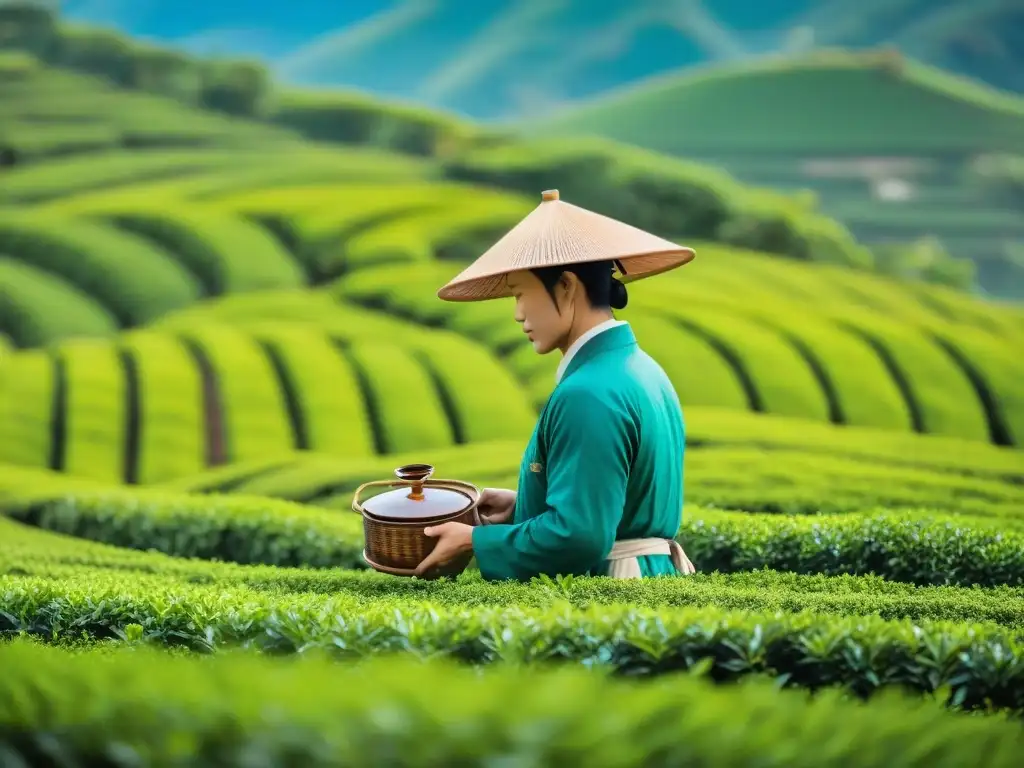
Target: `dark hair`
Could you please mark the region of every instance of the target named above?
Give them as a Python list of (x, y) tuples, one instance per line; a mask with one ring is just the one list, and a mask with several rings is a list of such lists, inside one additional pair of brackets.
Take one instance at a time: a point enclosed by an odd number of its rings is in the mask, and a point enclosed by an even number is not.
[(554, 302), (554, 288), (564, 272), (572, 272), (577, 276), (583, 286), (589, 301), (595, 309), (624, 309), (628, 301), (626, 286), (612, 276), (615, 263), (608, 261), (601, 261), (530, 269), (536, 275)]

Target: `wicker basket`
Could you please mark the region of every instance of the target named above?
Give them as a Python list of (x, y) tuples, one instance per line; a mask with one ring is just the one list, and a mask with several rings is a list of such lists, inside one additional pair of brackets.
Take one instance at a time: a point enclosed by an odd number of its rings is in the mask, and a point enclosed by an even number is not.
[[(454, 480), (431, 480), (434, 467), (424, 464), (399, 466), (395, 471), (398, 481), (383, 480), (364, 483), (355, 490), (351, 508), (363, 517), (365, 544), (363, 559), (374, 570), (398, 576), (413, 576), (416, 568), (434, 548), (437, 539), (425, 535), (423, 531), (427, 527), (448, 522), (459, 522), (471, 525), (482, 524), (477, 509), (481, 492), (471, 484)], [(427, 578), (456, 575), (464, 571), (472, 559), (471, 551), (431, 570)], [(399, 487), (361, 503), (360, 496), (366, 488), (382, 486)]]

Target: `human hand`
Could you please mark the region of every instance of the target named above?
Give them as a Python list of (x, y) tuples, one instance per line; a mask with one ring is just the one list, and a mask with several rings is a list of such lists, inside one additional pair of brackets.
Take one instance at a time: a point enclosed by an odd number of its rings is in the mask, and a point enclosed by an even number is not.
[(418, 578), (435, 567), (444, 564), (461, 554), (472, 549), (472, 526), (462, 523), (450, 522), (435, 526), (429, 526), (424, 529), (424, 534), (438, 539), (431, 553), (419, 564), (414, 573)]
[(493, 488), (484, 488), (477, 507), (483, 525), (502, 524), (510, 521), (514, 512), (517, 495), (516, 491)]

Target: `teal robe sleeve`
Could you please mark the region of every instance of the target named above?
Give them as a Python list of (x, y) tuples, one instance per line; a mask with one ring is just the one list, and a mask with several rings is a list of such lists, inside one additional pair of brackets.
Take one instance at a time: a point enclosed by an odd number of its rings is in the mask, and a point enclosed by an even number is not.
[(533, 499), (521, 486), (517, 503), (541, 505), (541, 509), (526, 509), (524, 522), (477, 527), (473, 530), (473, 548), (482, 576), (491, 580), (510, 579), (527, 580), (537, 575), (584, 574), (602, 563), (612, 548), (623, 513), (631, 453), (630, 421), (624, 410), (614, 406), (604, 397), (581, 387), (559, 392), (549, 405), (541, 432), (545, 445), (546, 492)]

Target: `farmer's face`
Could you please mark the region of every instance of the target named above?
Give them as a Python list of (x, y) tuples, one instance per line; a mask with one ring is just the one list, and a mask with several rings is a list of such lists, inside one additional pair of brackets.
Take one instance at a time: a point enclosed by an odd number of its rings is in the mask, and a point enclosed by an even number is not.
[(528, 270), (509, 274), (508, 284), (515, 301), (515, 318), (522, 326), (537, 353), (543, 355), (563, 346), (563, 341), (568, 337), (573, 315), (571, 307), (575, 286), (570, 276), (564, 275), (554, 289), (557, 307), (539, 279)]

